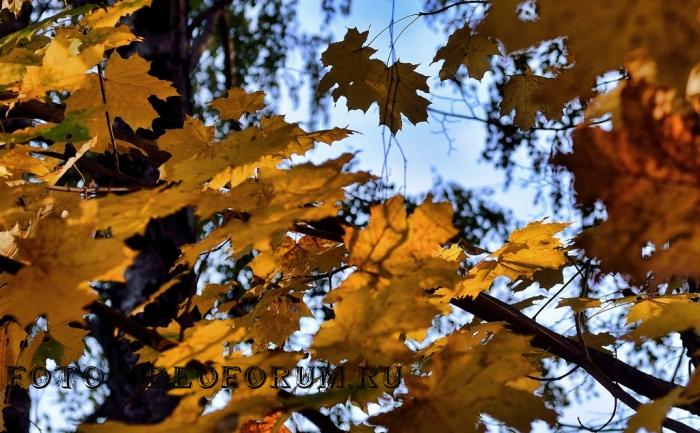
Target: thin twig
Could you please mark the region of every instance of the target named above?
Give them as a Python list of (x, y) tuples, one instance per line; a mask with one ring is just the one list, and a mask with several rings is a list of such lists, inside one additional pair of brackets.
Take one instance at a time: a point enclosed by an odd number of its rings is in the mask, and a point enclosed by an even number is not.
[(107, 128), (109, 132), (110, 140), (113, 152), (114, 152), (114, 158), (115, 168), (116, 172), (120, 173), (119, 161), (119, 157), (118, 153), (115, 139), (112, 127), (111, 119), (108, 111), (107, 104), (107, 100), (105, 87), (104, 80), (104, 74), (102, 66), (99, 62), (97, 66), (98, 70), (98, 76), (102, 99), (105, 109), (105, 117)]
[(578, 270), (556, 293), (548, 299), (532, 317), (534, 321), (537, 317), (547, 306), (549, 304), (558, 296), (581, 272), (582, 271)]
[(51, 185), (46, 188), (53, 191), (68, 192), (72, 192), (89, 194), (92, 193), (106, 193), (129, 192), (134, 191), (140, 189), (140, 188), (132, 186), (126, 187), (115, 187), (111, 186), (99, 187), (81, 187), (61, 186)]
[(551, 382), (560, 380), (567, 377), (572, 374), (580, 368), (580, 366), (576, 365), (576, 366), (567, 372), (562, 375), (555, 377), (551, 378), (537, 377), (529, 375), (526, 375), (527, 378), (538, 381), (545, 382)]
[(433, 11), (423, 12), (418, 13), (419, 16), (429, 16), (438, 14), (443, 12), (451, 8), (462, 5), (467, 4), (490, 4), (490, 1), (478, 0), (467, 0), (463, 1), (458, 1), (454, 3)]

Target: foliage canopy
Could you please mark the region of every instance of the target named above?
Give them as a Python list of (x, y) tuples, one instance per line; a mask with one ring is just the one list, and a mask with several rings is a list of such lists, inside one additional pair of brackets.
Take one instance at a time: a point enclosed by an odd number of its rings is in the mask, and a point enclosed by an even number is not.
[[(614, 349), (626, 343), (658, 342), (678, 334), (693, 367), (700, 361), (700, 311), (695, 260), (700, 251), (698, 170), (700, 150), (698, 1), (506, 1), (454, 3), (416, 14), (417, 19), (447, 13), (456, 8), (484, 7), (478, 19), (459, 25), (435, 53), (425, 53), (426, 62), (443, 62), (437, 79), (448, 82), (463, 73), (479, 81), (498, 71), (498, 62), (515, 61), (521, 66), (503, 82), (499, 118), (511, 118), (520, 134), (563, 119), (575, 105), (580, 111), (570, 130), (571, 152), (558, 152), (548, 163), (572, 173), (578, 201), (583, 206), (605, 205), (607, 220), (573, 234), (568, 222), (534, 221), (512, 232), (502, 246), (490, 252), (468, 240), (455, 222), (459, 203), (427, 197), (419, 204), (399, 195), (367, 204), (368, 222), (345, 220), (347, 190), (377, 181), (370, 173), (353, 170), (351, 153), (320, 163), (291, 164), (292, 155), (305, 155), (319, 145), (331, 145), (354, 133), (349, 128), (307, 130), (267, 111), (265, 93), (232, 87), (206, 105), (201, 116), (185, 116), (177, 129), (156, 126), (164, 101), (178, 100), (178, 87), (151, 74), (151, 63), (132, 49), (143, 40), (129, 26), (136, 12), (151, 5), (152, 0), (121, 0), (109, 5), (75, 6), (0, 39), (0, 103), (6, 118), (19, 120), (0, 133), (0, 313), (3, 337), (0, 364), (30, 369), (52, 359), (62, 366), (78, 360), (99, 323), (110, 323), (113, 347), (132, 355), (131, 366), (204, 369), (226, 365), (287, 367), (313, 363), (348, 367), (348, 383), (360, 378), (355, 368), (404, 367), (403, 388), (390, 386), (295, 389), (236, 387), (221, 409), (205, 407), (221, 388), (168, 386), (157, 395), (169, 409), (165, 417), (136, 424), (123, 417), (85, 420), (78, 431), (287, 432), (292, 413), (300, 413), (323, 431), (340, 431), (322, 409), (345, 403), (364, 410), (388, 394), (399, 403), (349, 429), (361, 433), (381, 424), (391, 432), (484, 431), (490, 418), (517, 431), (529, 431), (536, 420), (557, 427), (563, 401), (545, 390), (558, 359), (587, 374), (633, 412), (626, 431), (696, 431), (667, 414), (674, 406), (700, 416), (700, 376), (693, 373), (683, 385), (657, 378), (616, 358)], [(346, 99), (348, 109), (378, 109), (380, 124), (396, 135), (407, 120), (413, 124), (429, 120), (428, 78), (412, 64), (375, 59), (368, 32), (351, 28), (342, 40), (330, 44), (319, 60), (329, 69), (317, 84), (318, 93)], [(143, 293), (134, 292), (147, 254), (167, 254), (147, 247), (153, 234), (176, 252), (155, 288)], [(314, 317), (309, 298), (320, 295), (325, 318), (310, 344), (300, 350), (288, 343), (304, 318)], [(235, 264), (235, 276), (198, 289), (202, 269), (215, 254)], [(0, 370), (4, 418), (16, 417), (15, 397), (31, 384)], [(557, 298), (562, 317), (572, 312), (573, 332), (560, 334), (537, 321), (538, 314)], [(460, 309), (473, 315), (467, 324), (435, 338), (434, 323)], [(593, 329), (587, 322), (614, 307), (624, 308), (624, 323), (616, 329)], [(563, 47), (564, 60), (540, 71), (533, 52), (548, 44)], [(598, 92), (601, 75), (624, 71), (615, 89)], [(605, 295), (596, 288), (608, 278), (619, 278), (626, 289)], [(4, 14), (21, 14), (23, 1), (3, 1)], [(576, 279), (581, 295), (560, 299), (559, 293)]]

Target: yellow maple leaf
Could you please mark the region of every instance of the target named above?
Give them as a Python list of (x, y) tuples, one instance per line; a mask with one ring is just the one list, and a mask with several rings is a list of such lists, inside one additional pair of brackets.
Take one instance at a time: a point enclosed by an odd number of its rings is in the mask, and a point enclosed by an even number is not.
[(654, 315), (643, 320), (640, 325), (627, 334), (624, 338), (634, 341), (639, 341), (645, 338), (657, 338), (668, 334), (672, 332), (679, 332), (692, 329), (700, 330), (700, 304), (691, 300), (687, 300), (683, 302), (671, 302), (659, 305), (659, 309), (655, 309)]
[(408, 431), (420, 433), (478, 431), (482, 413), (487, 413), (519, 431), (530, 431), (532, 421), (540, 419), (552, 424), (556, 421), (556, 413), (546, 408), (542, 399), (529, 392), (509, 385), (516, 385), (517, 381), (533, 371), (533, 364), (521, 354), (530, 351), (529, 338), (511, 333), (488, 324), (486, 328), (477, 327), (450, 335), (440, 350), (432, 354), (426, 368), (430, 370), (430, 375), (404, 377), (409, 394), (404, 397), (402, 406), (389, 412), (371, 417), (368, 422), (385, 426), (391, 431)]
[(271, 342), (277, 347), (282, 347), (290, 334), (300, 329), (299, 321), (303, 317), (308, 317), (312, 316), (311, 312), (308, 307), (303, 301), (300, 294), (290, 294), (288, 289), (283, 288), (271, 290), (265, 290), (252, 310), (245, 315), (234, 320), (235, 326), (248, 330), (246, 337), (254, 339), (253, 348), (254, 353), (267, 350)]
[(346, 252), (345, 247), (339, 243), (310, 236), (304, 236), (297, 240), (285, 235), (283, 240), (270, 251), (265, 251), (256, 256), (251, 265), (254, 274), (263, 278), (267, 278), (278, 272), (282, 273), (287, 279), (311, 274), (314, 271), (327, 272), (334, 268), (339, 266)]
[(43, 98), (47, 91), (73, 91), (82, 86), (86, 78), (86, 71), (93, 66), (101, 59), (102, 53), (97, 54), (93, 49), (85, 52), (80, 52), (81, 40), (72, 36), (71, 32), (63, 32), (59, 31), (45, 48), (43, 57), (40, 65), (26, 65), (26, 71), (21, 82), (12, 89), (17, 91), (19, 100)]
[(600, 299), (590, 298), (564, 298), (559, 301), (556, 308), (569, 307), (574, 311), (579, 312), (587, 309), (600, 307), (602, 303)]
[(121, 0), (110, 6), (102, 8), (95, 8), (93, 12), (85, 16), (81, 21), (81, 25), (89, 28), (112, 27), (116, 25), (123, 16), (132, 14), (140, 9), (151, 5), (152, 0)]
[[(88, 285), (88, 281), (97, 280), (104, 274), (115, 276), (123, 272), (134, 254), (118, 240), (110, 238), (93, 239), (92, 234), (95, 229), (94, 223), (82, 223), (79, 216), (63, 218), (51, 216), (41, 220), (33, 236), (23, 239), (16, 239), (19, 249), (19, 258), (27, 264), (0, 289), (0, 313), (13, 316), (23, 325), (31, 324), (39, 314), (47, 314), (50, 325), (73, 321), (80, 321), (84, 313), (83, 307), (96, 299), (97, 295)], [(51, 288), (42, 292), (42, 296), (35, 297), (32, 302), (27, 302), (27, 295), (35, 292), (36, 287)], [(86, 202), (83, 208), (89, 208)]]
[(203, 240), (196, 244), (183, 246), (183, 259), (192, 264), (201, 253), (210, 250), (226, 240), (232, 240), (232, 252), (237, 256), (254, 248), (262, 252), (272, 248), (271, 242), (278, 235), (291, 229), (295, 222), (317, 220), (337, 214), (337, 202), (344, 197), (343, 187), (368, 180), (370, 176), (366, 173), (342, 173), (342, 168), (352, 157), (348, 153), (337, 159), (329, 161), (319, 166), (312, 164), (297, 165), (289, 170), (273, 169), (262, 171), (257, 179), (245, 181), (224, 195), (213, 191), (199, 199), (198, 208), (200, 215), (209, 216), (214, 212), (230, 208), (247, 215), (245, 219), (232, 219), (222, 226), (214, 230)]
[(403, 114), (413, 125), (428, 119), (427, 108), (430, 103), (427, 99), (415, 93), (419, 91), (428, 92), (427, 77), (415, 71), (416, 66), (406, 63), (398, 62), (388, 67), (380, 60), (369, 58), (376, 50), (363, 46), (368, 36), (367, 31), (361, 33), (355, 28), (348, 30), (343, 41), (330, 44), (322, 56), (323, 65), (333, 67), (320, 81), (318, 87), (319, 92), (325, 93), (338, 84), (331, 94), (336, 101), (342, 96), (346, 96), (348, 108), (367, 111), (372, 103), (378, 103), (381, 124), (386, 125), (394, 133), (401, 129), (402, 125), (401, 115)]
[(456, 289), (456, 297), (476, 296), (481, 292), (489, 289), (497, 277), (507, 277), (512, 283), (521, 279), (532, 279), (539, 272), (545, 270), (559, 270), (568, 263), (566, 256), (566, 250), (558, 239), (554, 235), (564, 229), (569, 224), (563, 223), (546, 223), (539, 221), (528, 224), (524, 229), (515, 230), (510, 236), (507, 243), (469, 270), (465, 279), (459, 283)]
[[(357, 362), (365, 361), (372, 365), (390, 365), (395, 362), (407, 362), (412, 355), (402, 341), (403, 337), (422, 339), (434, 316), (445, 312), (450, 308), (425, 290), (451, 286), (456, 283), (459, 263), (435, 256), (434, 251), (457, 232), (452, 225), (452, 207), (447, 203), (433, 203), (429, 197), (407, 217), (403, 198), (399, 196), (391, 199), (384, 204), (371, 208), (370, 223), (362, 230), (349, 230), (345, 236), (345, 243), (350, 253), (348, 262), (356, 266), (356, 271), (326, 298), (326, 302), (334, 302), (335, 320), (324, 323), (314, 340), (312, 348), (321, 358), (336, 362), (344, 358)], [(356, 333), (353, 329), (363, 329), (363, 333)]]
[[(66, 102), (66, 112), (101, 107), (107, 110), (112, 117), (119, 117), (135, 129), (139, 128), (150, 129), (153, 120), (158, 116), (148, 100), (149, 96), (153, 95), (161, 99), (171, 96), (177, 96), (177, 92), (169, 82), (159, 79), (147, 74), (151, 64), (136, 54), (126, 59), (122, 58), (118, 53), (113, 53), (110, 57), (105, 68), (104, 85), (106, 104), (102, 101), (102, 92), (97, 74), (91, 74), (86, 78), (87, 82), (82, 88), (72, 94)], [(101, 124), (105, 124), (103, 110)], [(107, 132), (103, 137), (110, 137)], [(103, 131), (92, 131), (99, 133)]]
[(261, 91), (257, 91), (252, 93), (248, 93), (244, 90), (239, 88), (232, 88), (227, 91), (226, 97), (217, 98), (212, 101), (211, 107), (220, 112), (220, 119), (225, 120), (237, 120), (245, 113), (252, 113), (265, 108), (264, 98), (265, 94)]
[(636, 433), (642, 429), (650, 433), (661, 433), (663, 430), (663, 426), (667, 413), (674, 407), (695, 402), (700, 394), (700, 374), (695, 372), (690, 379), (686, 387), (677, 387), (673, 389), (665, 395), (649, 403), (640, 405), (629, 420), (625, 433)]

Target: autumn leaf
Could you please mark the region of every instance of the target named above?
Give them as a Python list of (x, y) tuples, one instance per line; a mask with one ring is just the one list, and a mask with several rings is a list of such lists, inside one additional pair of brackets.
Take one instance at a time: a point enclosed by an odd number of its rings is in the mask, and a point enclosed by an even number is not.
[(234, 320), (235, 325), (248, 330), (248, 336), (254, 340), (253, 349), (255, 353), (269, 349), (270, 342), (277, 347), (282, 347), (289, 336), (300, 328), (299, 321), (302, 317), (312, 317), (311, 312), (299, 295), (290, 294), (288, 289), (278, 289), (276, 290), (267, 290), (262, 294), (254, 309), (241, 318)]
[(342, 96), (346, 96), (348, 108), (367, 111), (373, 102), (378, 104), (380, 119), (379, 123), (387, 126), (395, 134), (402, 126), (401, 114), (414, 124), (425, 121), (428, 119), (427, 108), (430, 103), (427, 99), (415, 93), (419, 90), (425, 92), (429, 91), (425, 76), (415, 72), (416, 65), (399, 62), (387, 67), (381, 60), (369, 58), (377, 51), (372, 48), (363, 46), (368, 37), (368, 31), (361, 33), (355, 28), (348, 30), (343, 41), (330, 44), (322, 56), (323, 64), (332, 68), (321, 80), (317, 88), (320, 93), (326, 93), (337, 84), (331, 95), (336, 101)]
[(566, 249), (563, 245), (554, 235), (564, 229), (569, 224), (561, 223), (555, 223), (533, 222), (511, 234), (507, 243), (470, 269), (465, 279), (457, 286), (455, 295), (459, 297), (475, 297), (481, 292), (489, 289), (497, 277), (504, 277), (514, 282), (521, 280), (531, 280), (540, 272), (547, 270), (560, 271), (568, 262), (566, 258)]
[(442, 432), (456, 433), (468, 430), (479, 431), (480, 414), (487, 413), (520, 431), (529, 431), (531, 422), (539, 418), (553, 424), (556, 414), (544, 406), (544, 401), (532, 394), (506, 385), (532, 372), (533, 365), (520, 354), (529, 350), (528, 338), (509, 333), (503, 329), (487, 328), (495, 334), (487, 343), (483, 342), (485, 331), (478, 328), (450, 335), (442, 349), (431, 357), (428, 366), (430, 376), (409, 376), (405, 378), (409, 393), (403, 400), (403, 404), (393, 411), (371, 417), (368, 422), (385, 426), (391, 431), (433, 432), (437, 429)]
[(281, 273), (286, 279), (298, 278), (310, 275), (314, 272), (324, 273), (330, 271), (334, 268), (339, 267), (347, 251), (345, 247), (337, 242), (315, 238), (311, 236), (304, 236), (297, 240), (285, 235), (283, 240), (271, 250), (263, 252), (256, 256), (251, 264), (251, 268), (256, 275), (266, 278), (272, 277), (277, 272)]
[(466, 66), (470, 77), (480, 80), (482, 79), (486, 71), (490, 70), (490, 57), (499, 54), (498, 46), (486, 36), (474, 33), (469, 25), (465, 24), (464, 26), (453, 33), (449, 37), (446, 45), (438, 50), (432, 62), (441, 60), (445, 61), (439, 73), (439, 77), (443, 81), (454, 77), (456, 74), (460, 65)]
[[(273, 248), (273, 239), (291, 229), (295, 222), (319, 220), (337, 214), (337, 203), (344, 195), (343, 187), (368, 180), (370, 176), (366, 173), (341, 173), (342, 168), (353, 156), (346, 154), (335, 160), (329, 161), (319, 166), (311, 164), (297, 165), (289, 170), (271, 169), (262, 171), (257, 179), (241, 183), (225, 195), (213, 192), (200, 198), (198, 207), (201, 214), (209, 216), (216, 211), (223, 211), (231, 208), (244, 213), (245, 218), (231, 218), (223, 225), (214, 230), (205, 238), (197, 244), (186, 245), (183, 249), (183, 260), (194, 263), (199, 254), (207, 251), (228, 240), (232, 241), (231, 250), (236, 258), (254, 248), (261, 252)], [(306, 205), (315, 202), (314, 206)]]
[(241, 429), (241, 433), (292, 433), (282, 423), (284, 419), (281, 412), (276, 412), (266, 416), (260, 420), (252, 420), (243, 425)]
[(111, 27), (115, 26), (122, 17), (128, 15), (132, 14), (142, 8), (151, 5), (152, 0), (121, 0), (108, 7), (100, 8), (95, 8), (93, 12), (84, 17), (81, 21), (81, 24), (90, 28)]
[(651, 339), (658, 338), (673, 332), (678, 332), (686, 330), (700, 330), (700, 304), (690, 301), (685, 302), (673, 302), (660, 305), (653, 316), (646, 318), (634, 329), (624, 336), (629, 340), (639, 341), (645, 338)]
[(221, 120), (237, 120), (245, 113), (253, 113), (265, 107), (264, 98), (265, 94), (261, 91), (250, 93), (245, 92), (242, 88), (232, 88), (227, 91), (226, 97), (218, 98), (212, 100), (211, 107), (219, 111)]
[(162, 170), (165, 179), (182, 181), (187, 185), (200, 184), (211, 180), (209, 187), (217, 190), (226, 185), (234, 187), (252, 176), (257, 168), (273, 168), (284, 159), (296, 154), (302, 155), (312, 148), (316, 142), (323, 142), (328, 144), (346, 137), (351, 131), (339, 128), (308, 133), (296, 124), (286, 123), (280, 115), (262, 119), (260, 127), (247, 128), (242, 131), (232, 133), (219, 141), (212, 141), (214, 131), (197, 120), (187, 120), (184, 130), (166, 134), (159, 141), (159, 145), (174, 156), (172, 162), (168, 162)]
[(149, 102), (148, 97), (153, 95), (161, 99), (178, 95), (170, 83), (156, 78), (148, 74), (151, 65), (137, 54), (125, 59), (117, 53), (113, 53), (107, 63), (103, 80), (106, 104), (102, 100), (102, 91), (98, 74), (91, 74), (86, 77), (87, 83), (80, 89), (72, 94), (66, 103), (66, 112), (103, 107), (103, 111), (97, 110), (95, 120), (90, 126), (92, 132), (105, 140), (110, 136), (104, 118), (104, 110), (108, 111), (111, 117), (119, 117), (135, 129), (139, 128), (150, 129), (152, 122), (158, 115)]
[(540, 112), (549, 119), (555, 119), (561, 116), (561, 109), (554, 103), (549, 100), (538, 95), (542, 90), (547, 87), (552, 79), (529, 74), (511, 75), (503, 88), (503, 99), (501, 102), (501, 115), (508, 115), (511, 111), (515, 109), (514, 123), (524, 130), (530, 129), (534, 126), (536, 113)]
[(565, 298), (558, 301), (557, 308), (567, 307), (571, 308), (574, 312), (580, 312), (587, 309), (596, 308), (600, 307), (602, 303), (600, 299), (590, 298)]
[(82, 41), (76, 38), (69, 32), (58, 32), (44, 50), (41, 65), (27, 65), (21, 83), (13, 87), (18, 93), (18, 100), (37, 99), (43, 98), (48, 91), (74, 91), (82, 86), (86, 78), (85, 72), (96, 64), (101, 58), (101, 52), (99, 56), (92, 50), (81, 52), (80, 48)]
[[(695, 277), (700, 276), (692, 258), (700, 252), (700, 232), (689, 216), (700, 210), (700, 189), (696, 187), (695, 156), (700, 143), (692, 132), (700, 122), (698, 115), (677, 114), (669, 107), (668, 91), (643, 84), (630, 83), (622, 90), (620, 102), (622, 121), (609, 131), (593, 127), (582, 127), (573, 133), (574, 153), (558, 156), (554, 162), (568, 168), (574, 175), (574, 185), (579, 203), (590, 205), (601, 199), (606, 208), (607, 220), (597, 227), (586, 231), (579, 236), (577, 245), (584, 248), (589, 255), (601, 258), (603, 270), (621, 272), (642, 280), (650, 270), (659, 281), (673, 275)], [(643, 257), (642, 249), (651, 244), (655, 248), (650, 257)]]
[[(569, 67), (560, 71), (550, 84), (532, 89), (534, 101), (551, 103), (547, 117), (558, 118), (564, 103), (579, 96), (587, 99), (592, 93), (592, 88), (598, 75), (625, 66), (625, 61), (633, 55), (640, 53), (654, 63), (658, 81), (675, 88), (684, 94), (688, 77), (698, 58), (700, 31), (695, 24), (695, 17), (700, 5), (698, 1), (683, 2), (683, 6), (650, 0), (610, 3), (604, 0), (583, 3), (537, 0), (537, 19), (527, 19), (519, 16), (521, 0), (504, 0), (494, 2), (483, 22), (476, 27), (480, 34), (491, 36), (501, 41), (509, 54), (528, 48), (540, 43), (561, 37), (565, 38)], [(532, 112), (532, 105), (524, 99), (513, 101), (517, 113), (519, 109)], [(571, 25), (574, 16), (577, 25)]]
[[(57, 217), (43, 219), (35, 235), (25, 239), (16, 239), (19, 249), (19, 257), (28, 263), (1, 289), (0, 312), (14, 317), (23, 325), (31, 324), (39, 314), (47, 314), (49, 321), (49, 329), (62, 322), (80, 321), (84, 313), (82, 307), (96, 299), (97, 295), (89, 286), (88, 282), (106, 276), (110, 279), (120, 279), (133, 254), (122, 243), (114, 239), (92, 239), (91, 235), (94, 230), (94, 223), (83, 222), (80, 216), (74, 216), (64, 219)], [(36, 287), (52, 288), (32, 302), (26, 302), (27, 297)], [(89, 206), (83, 206), (84, 211), (88, 211)]]
[[(433, 253), (439, 245), (454, 236), (455, 230), (452, 226), (452, 208), (446, 203), (433, 203), (429, 196), (412, 214), (407, 216), (402, 197), (394, 197), (383, 205), (372, 207), (369, 224), (365, 229), (349, 231), (345, 236), (345, 243), (350, 253), (348, 261), (358, 269), (325, 299), (334, 304), (335, 319), (323, 324), (315, 339), (312, 347), (320, 358), (335, 362), (345, 358), (359, 362), (365, 361), (372, 365), (386, 365), (410, 359), (410, 352), (403, 343), (402, 335), (419, 340), (423, 338), (432, 318), (439, 313), (447, 311), (447, 305), (440, 303), (439, 298), (430, 296), (425, 290), (452, 286), (456, 281), (456, 271), (460, 263), (436, 257)], [(364, 329), (362, 334), (354, 333), (352, 329)]]

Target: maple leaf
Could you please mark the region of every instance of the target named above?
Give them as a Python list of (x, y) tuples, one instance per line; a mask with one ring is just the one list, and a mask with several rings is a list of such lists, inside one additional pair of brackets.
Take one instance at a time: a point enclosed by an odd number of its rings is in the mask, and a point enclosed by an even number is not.
[(369, 58), (376, 50), (364, 46), (369, 31), (360, 32), (355, 28), (348, 30), (343, 41), (330, 44), (322, 56), (323, 65), (332, 67), (330, 71), (323, 76), (318, 86), (319, 93), (326, 93), (337, 84), (331, 95), (336, 101), (342, 96), (346, 96), (348, 108), (367, 111), (372, 103), (377, 103), (379, 108), (380, 124), (386, 125), (395, 134), (402, 126), (401, 114), (405, 115), (408, 120), (414, 124), (428, 120), (427, 108), (430, 103), (427, 99), (416, 94), (418, 90), (428, 92), (427, 77), (415, 71), (416, 66), (406, 63), (398, 62), (388, 67), (380, 60)]
[(547, 270), (560, 271), (568, 262), (566, 258), (566, 249), (554, 235), (564, 229), (569, 224), (563, 223), (545, 223), (540, 221), (531, 223), (522, 229), (516, 230), (510, 235), (507, 243), (470, 269), (465, 279), (457, 286), (455, 294), (459, 297), (475, 297), (481, 292), (489, 289), (497, 277), (507, 277), (512, 283), (521, 280), (531, 280), (540, 272)]
[[(13, 316), (23, 325), (32, 324), (38, 314), (47, 314), (50, 328), (62, 322), (80, 321), (84, 313), (81, 308), (96, 299), (96, 294), (87, 283), (105, 277), (118, 280), (133, 256), (125, 246), (115, 239), (91, 239), (95, 225), (83, 221), (81, 218), (91, 219), (89, 205), (83, 205), (85, 216), (70, 217), (64, 220), (58, 217), (44, 218), (39, 224), (40, 228), (34, 236), (23, 239), (16, 239), (19, 249), (19, 258), (28, 263), (1, 289), (0, 313)], [(52, 287), (32, 302), (26, 302), (27, 294), (33, 292), (36, 287)]]
[[(621, 123), (616, 123), (612, 132), (590, 127), (581, 127), (573, 133), (574, 154), (559, 155), (553, 161), (568, 168), (573, 174), (578, 203), (591, 205), (600, 199), (606, 207), (607, 220), (597, 227), (586, 231), (579, 236), (577, 245), (584, 248), (589, 255), (601, 258), (603, 270), (620, 272), (642, 280), (650, 270), (661, 281), (672, 275), (696, 277), (700, 276), (693, 259), (700, 251), (700, 232), (690, 216), (700, 211), (700, 190), (697, 186), (696, 163), (695, 155), (700, 148), (700, 142), (694, 132), (700, 123), (700, 117), (695, 114), (677, 114), (670, 109), (668, 91), (640, 83), (628, 83), (621, 92), (620, 105)], [(641, 250), (651, 242), (656, 248), (651, 257), (643, 257)]]
[(10, 50), (7, 54), (0, 56), (0, 84), (5, 85), (9, 85), (22, 80), (24, 75), (26, 72), (26, 66), (31, 65), (36, 66), (41, 65), (41, 57), (34, 52), (28, 49), (20, 47), (17, 47)]
[(256, 168), (273, 168), (284, 159), (296, 154), (304, 154), (313, 147), (315, 142), (329, 143), (346, 137), (351, 131), (339, 128), (308, 133), (296, 124), (286, 123), (280, 115), (262, 119), (260, 127), (255, 127), (232, 133), (220, 141), (211, 141), (213, 129), (203, 125), (200, 121), (190, 120), (185, 124), (185, 131), (166, 134), (159, 142), (162, 148), (175, 156), (172, 162), (167, 162), (163, 170), (166, 179), (182, 181), (186, 185), (195, 185), (211, 180), (208, 188), (219, 189), (225, 185), (233, 187), (253, 176)]
[(257, 91), (250, 94), (239, 88), (232, 88), (227, 91), (226, 97), (218, 98), (212, 100), (211, 107), (220, 112), (220, 119), (225, 120), (237, 120), (245, 113), (252, 113), (265, 108), (264, 98), (265, 94), (261, 91)]
[(515, 109), (514, 123), (522, 129), (529, 129), (534, 126), (536, 113), (540, 112), (548, 118), (553, 119), (560, 117), (561, 113), (561, 109), (557, 107), (557, 103), (540, 96), (541, 91), (549, 85), (552, 79), (528, 74), (510, 76), (503, 88), (503, 99), (500, 105), (500, 110), (502, 115), (508, 115), (511, 111)]
[(311, 236), (304, 236), (297, 240), (285, 235), (283, 240), (270, 251), (265, 251), (255, 257), (250, 266), (256, 275), (266, 278), (270, 277), (278, 271), (288, 278), (298, 277), (308, 275), (315, 271), (322, 273), (327, 272), (334, 268), (339, 266), (346, 252), (345, 247), (336, 242), (315, 238)]
[[(695, 24), (695, 17), (700, 5), (698, 0), (684, 2), (682, 6), (653, 0), (610, 2), (603, 0), (581, 3), (552, 0), (536, 0), (537, 20), (520, 18), (520, 0), (501, 0), (493, 3), (486, 17), (477, 28), (480, 34), (491, 36), (501, 41), (509, 53), (525, 49), (544, 41), (565, 37), (568, 61), (573, 65), (561, 71), (549, 85), (536, 88), (533, 97), (538, 101), (548, 101), (552, 106), (552, 118), (561, 116), (560, 107), (566, 102), (578, 96), (586, 98), (592, 93), (591, 89), (597, 76), (608, 71), (619, 69), (632, 54), (642, 54), (655, 64), (658, 81), (674, 87), (684, 94), (688, 76), (695, 65), (700, 51), (700, 31)], [(576, 17), (576, 25), (571, 25), (572, 17)], [(518, 106), (518, 108), (527, 110), (526, 106)]]
[(201, 243), (183, 246), (183, 260), (194, 263), (199, 254), (209, 250), (230, 239), (234, 256), (239, 256), (253, 248), (261, 252), (273, 248), (270, 240), (290, 229), (295, 222), (317, 220), (337, 214), (337, 202), (345, 196), (342, 188), (357, 182), (364, 182), (371, 177), (366, 173), (341, 173), (342, 168), (353, 156), (346, 154), (335, 160), (331, 160), (319, 166), (308, 164), (299, 165), (287, 170), (274, 169), (262, 171), (257, 179), (242, 183), (224, 195), (209, 195), (199, 200), (198, 213), (209, 216), (213, 212), (228, 208), (247, 214), (245, 219), (232, 219), (222, 226), (214, 230)]
[[(481, 431), (483, 427), (477, 428), (482, 413), (488, 413), (520, 431), (529, 431), (531, 422), (539, 418), (553, 424), (556, 418), (554, 412), (544, 406), (544, 402), (530, 392), (514, 388), (507, 385), (530, 373), (534, 366), (521, 354), (530, 350), (528, 337), (516, 335), (491, 325), (486, 328), (463, 331), (448, 336), (443, 346), (429, 358), (430, 376), (410, 376), (404, 378), (409, 392), (400, 407), (390, 412), (371, 417), (368, 422), (385, 426), (391, 431), (433, 432), (437, 429), (442, 432)], [(483, 343), (487, 329), (493, 336), (487, 343)]]
[(277, 347), (282, 347), (289, 336), (300, 328), (299, 321), (301, 317), (312, 317), (311, 312), (299, 295), (290, 294), (288, 289), (265, 290), (253, 310), (242, 317), (234, 321), (236, 326), (249, 330), (248, 337), (254, 339), (253, 352), (259, 352), (265, 350), (269, 347), (269, 343), (273, 343)]
[(700, 330), (700, 304), (689, 300), (683, 302), (672, 302), (660, 305), (655, 311), (653, 316), (643, 319), (640, 325), (627, 334), (624, 338), (634, 341), (640, 341), (644, 338), (658, 338), (673, 332), (678, 332), (691, 329)]
[(135, 129), (139, 128), (150, 129), (153, 120), (158, 116), (148, 100), (149, 96), (153, 95), (161, 99), (173, 96), (177, 96), (177, 92), (169, 82), (159, 79), (147, 74), (151, 64), (136, 54), (126, 59), (122, 58), (119, 54), (113, 53), (106, 65), (103, 83), (106, 103), (103, 103), (102, 91), (98, 74), (89, 74), (86, 78), (86, 83), (66, 100), (66, 112), (90, 109), (95, 109), (95, 119), (90, 125), (91, 132), (103, 138), (104, 142), (110, 135), (105, 123), (104, 110), (108, 111), (111, 117), (119, 117)]
[(597, 308), (601, 306), (602, 304), (601, 300), (593, 298), (564, 298), (559, 301), (556, 308), (568, 307), (572, 309), (573, 311), (578, 312), (582, 311), (586, 309)]
[(635, 433), (643, 429), (648, 432), (653, 433), (662, 433), (664, 424), (667, 413), (675, 406), (691, 403), (697, 400), (700, 395), (700, 374), (694, 373), (690, 379), (686, 387), (678, 387), (674, 388), (664, 396), (656, 399), (652, 402), (640, 405), (636, 412), (629, 420), (624, 433)]
[(439, 49), (434, 57), (433, 62), (441, 60), (445, 61), (439, 73), (440, 79), (444, 81), (455, 76), (460, 65), (466, 66), (470, 77), (481, 80), (486, 72), (490, 69), (490, 57), (499, 54), (498, 46), (492, 41), (488, 37), (474, 33), (469, 25), (465, 25), (451, 34), (448, 39), (447, 44)]
[(76, 38), (69, 32), (58, 32), (44, 50), (41, 65), (26, 65), (26, 71), (20, 83), (12, 88), (17, 91), (19, 100), (43, 98), (46, 92), (54, 90), (59, 91), (73, 91), (82, 86), (86, 78), (85, 72), (101, 59), (102, 54), (97, 55), (94, 50), (80, 51), (81, 40)]
[(82, 25), (89, 28), (111, 27), (115, 26), (122, 17), (128, 15), (132, 14), (140, 9), (151, 5), (152, 0), (121, 0), (110, 6), (101, 8), (96, 8), (89, 14), (84, 17), (81, 21)]
[[(402, 335), (421, 340), (434, 315), (447, 311), (447, 306), (424, 290), (448, 287), (456, 282), (456, 273), (459, 263), (436, 257), (432, 252), (457, 233), (452, 224), (452, 209), (448, 203), (432, 203), (430, 196), (408, 217), (403, 199), (399, 196), (371, 209), (370, 221), (365, 229), (348, 231), (345, 235), (345, 243), (350, 253), (348, 261), (358, 269), (324, 300), (334, 303), (335, 319), (324, 323), (311, 346), (318, 356), (335, 363), (344, 358), (358, 362), (366, 361), (371, 365), (386, 365), (410, 359), (410, 352), (402, 340)], [(352, 329), (364, 329), (361, 335)]]

